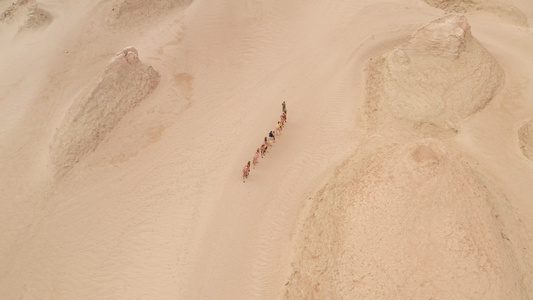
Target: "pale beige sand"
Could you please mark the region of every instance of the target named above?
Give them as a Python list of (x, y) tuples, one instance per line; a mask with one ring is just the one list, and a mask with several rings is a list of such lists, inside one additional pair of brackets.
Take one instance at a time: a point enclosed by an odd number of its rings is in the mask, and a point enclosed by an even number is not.
[[(0, 299), (420, 299), (531, 299), (533, 294), (533, 162), (528, 158), (531, 141), (529, 122), (533, 117), (533, 33), (529, 25), (533, 17), (533, 5), (529, 0), (485, 1), (342, 1), (244, 0), (200, 1), (143, 0), (83, 1), (0, 1), (0, 54), (0, 294)], [(282, 100), (287, 102), (288, 122), (282, 135), (243, 185), (240, 170), (279, 118)], [(462, 12), (451, 31), (425, 27), (431, 21)], [(428, 36), (449, 38), (443, 42), (426, 44)], [(133, 50), (114, 57), (129, 45)]]

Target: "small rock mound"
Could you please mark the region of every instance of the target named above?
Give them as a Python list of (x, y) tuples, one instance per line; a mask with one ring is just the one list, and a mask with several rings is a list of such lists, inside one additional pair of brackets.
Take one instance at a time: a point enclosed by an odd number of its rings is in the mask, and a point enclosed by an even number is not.
[(348, 159), (338, 172), (314, 198), (300, 234), (291, 276), (286, 285), (285, 299), (453, 299), (459, 295), (465, 299), (523, 299), (524, 293), (511, 250), (502, 227), (490, 204), (498, 199), (485, 186), (458, 152), (436, 139), (424, 139), (410, 143), (386, 147), (367, 157)]
[(520, 10), (514, 6), (500, 1), (480, 0), (425, 0), (425, 2), (434, 7), (453, 13), (466, 13), (476, 11), (487, 11), (495, 14), (504, 20), (516, 25), (527, 26), (528, 22), (527, 16)]
[(52, 21), (52, 17), (49, 13), (42, 9), (38, 7), (37, 3), (33, 0), (18, 0), (12, 4), (9, 8), (0, 15), (0, 21), (9, 24), (14, 24), (18, 25), (20, 31), (32, 30), (45, 27)]
[(51, 158), (59, 173), (66, 171), (73, 167), (82, 157), (95, 150), (110, 131), (114, 128), (124, 115), (133, 109), (137, 104), (148, 96), (158, 85), (160, 78), (159, 74), (150, 66), (146, 66), (139, 60), (137, 51), (134, 47), (129, 47), (118, 53), (101, 76), (94, 88), (76, 98), (54, 136), (51, 147)]
[(518, 136), (521, 150), (522, 150), (523, 155), (527, 157), (528, 159), (533, 160), (533, 119), (521, 126), (518, 132)]
[[(377, 76), (369, 79), (370, 91), (375, 90), (379, 91), (379, 99), (369, 98), (375, 101), (383, 101), (393, 115), (399, 118), (415, 122), (426, 122), (445, 127), (458, 121), (484, 108), (502, 86), (504, 75), (503, 70), (496, 61), (471, 34), (469, 24), (464, 16), (451, 15), (438, 19), (416, 31), (409, 42), (384, 55), (369, 66)], [(376, 103), (368, 103), (375, 110)]]
[(47, 12), (35, 6), (31, 7), (27, 15), (28, 16), (26, 20), (22, 26), (20, 27), (20, 31), (42, 28), (51, 23), (52, 19), (51, 15)]

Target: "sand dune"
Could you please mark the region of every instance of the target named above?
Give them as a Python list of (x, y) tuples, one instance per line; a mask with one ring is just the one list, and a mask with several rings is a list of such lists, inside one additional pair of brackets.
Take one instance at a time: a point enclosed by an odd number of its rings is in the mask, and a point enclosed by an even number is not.
[[(531, 1), (367, 1), (232, 0), (210, 1), (156, 0), (71, 1), (55, 0), (0, 2), (0, 74), (0, 299), (428, 299), (531, 299), (533, 292), (533, 166), (529, 156), (533, 90), (533, 33), (526, 22), (533, 17)], [(288, 124), (269, 153), (242, 184), (241, 169), (279, 119), (283, 100), (288, 104)]]

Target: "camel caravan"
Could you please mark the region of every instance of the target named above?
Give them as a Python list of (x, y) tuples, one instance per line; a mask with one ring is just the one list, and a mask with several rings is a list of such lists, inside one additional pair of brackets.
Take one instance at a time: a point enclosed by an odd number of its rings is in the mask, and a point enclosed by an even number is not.
[(279, 121), (278, 121), (274, 130), (269, 132), (268, 137), (264, 137), (263, 143), (261, 145), (256, 151), (253, 156), (252, 162), (248, 161), (242, 170), (243, 176), (243, 184), (248, 177), (251, 170), (250, 167), (254, 169), (258, 163), (259, 157), (263, 158), (276, 140), (276, 136), (280, 136), (287, 120), (287, 112), (285, 100), (282, 104), (282, 114)]

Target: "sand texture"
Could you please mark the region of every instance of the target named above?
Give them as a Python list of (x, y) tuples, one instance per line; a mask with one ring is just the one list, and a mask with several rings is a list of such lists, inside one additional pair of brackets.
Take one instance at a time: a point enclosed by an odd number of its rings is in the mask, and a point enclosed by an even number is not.
[[(398, 0), (324, 1), (276, 0), (112, 0), (106, 1), (0, 0), (0, 265), (0, 299), (232, 299), (533, 299), (533, 32), (530, 26), (533, 15), (531, 0)], [(243, 183), (242, 170), (271, 131), (276, 131), (285, 100), (288, 120)]]

